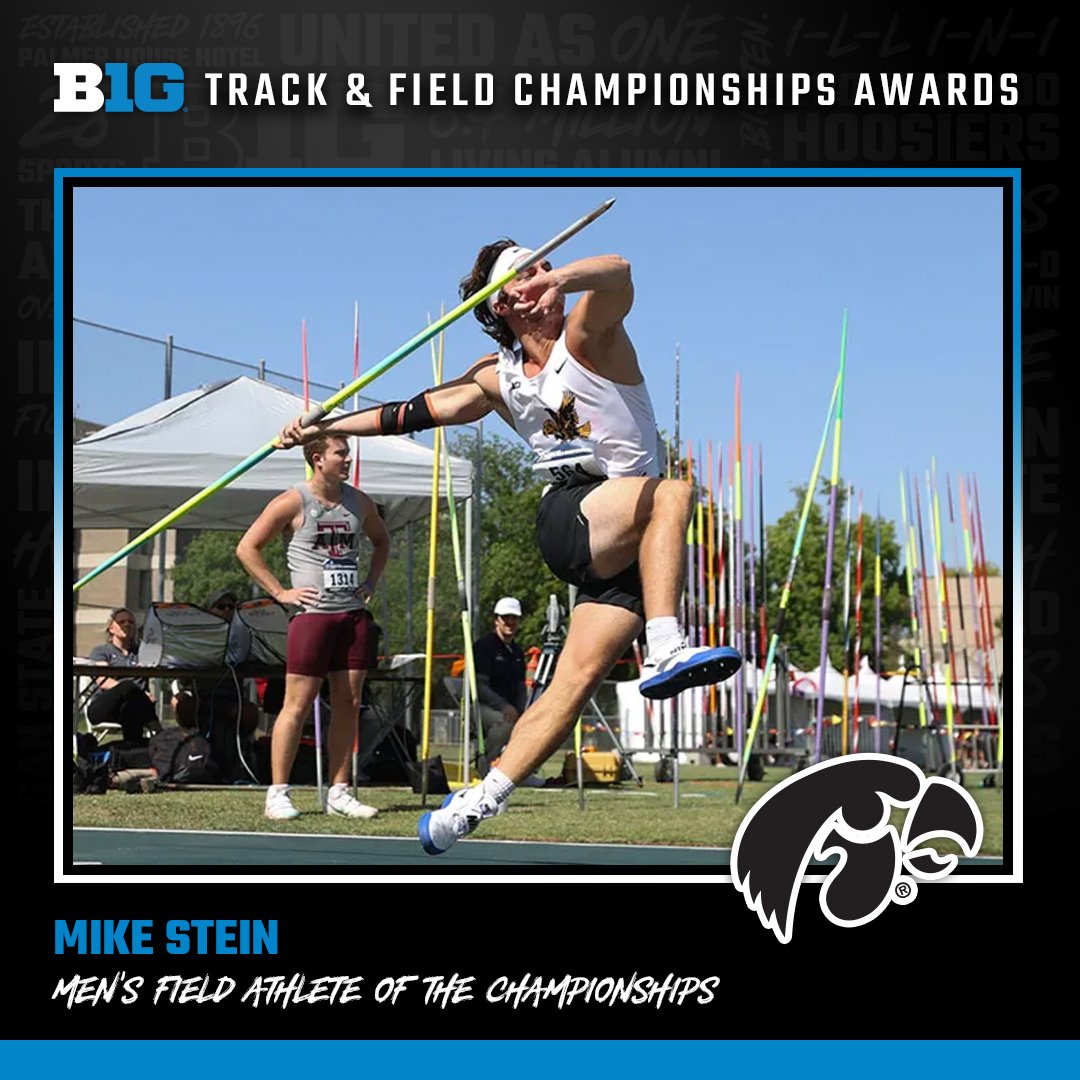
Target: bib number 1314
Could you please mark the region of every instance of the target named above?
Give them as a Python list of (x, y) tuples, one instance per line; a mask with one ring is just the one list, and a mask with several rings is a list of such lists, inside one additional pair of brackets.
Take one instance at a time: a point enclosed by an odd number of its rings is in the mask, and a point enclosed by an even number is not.
[(323, 565), (323, 582), (325, 591), (334, 593), (355, 592), (359, 586), (357, 564), (344, 560), (327, 559)]

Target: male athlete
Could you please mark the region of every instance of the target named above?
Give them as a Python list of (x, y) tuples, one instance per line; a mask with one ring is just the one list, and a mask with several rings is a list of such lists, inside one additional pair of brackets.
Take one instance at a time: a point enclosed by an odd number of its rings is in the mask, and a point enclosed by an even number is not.
[[(301, 815), (290, 799), (288, 784), (304, 723), (325, 678), (329, 678), (331, 702), (327, 761), (331, 782), (324, 810), (329, 814), (364, 819), (376, 817), (377, 809), (359, 802), (348, 792), (348, 763), (357, 733), (361, 693), (365, 672), (373, 665), (374, 638), (365, 604), (371, 599), (389, 554), (389, 535), (372, 499), (346, 482), (351, 466), (350, 445), (344, 437), (324, 434), (308, 441), (303, 451), (311, 472), (310, 478), (273, 498), (242, 538), (235, 551), (241, 563), (258, 585), (280, 603), (300, 609), (289, 621), (284, 702), (273, 727), (271, 746), (271, 784), (266, 792), (265, 817), (284, 821)], [(280, 533), (285, 535), (292, 588), (282, 586), (264, 560), (263, 548)], [(373, 547), (367, 578), (360, 582), (358, 560), (361, 532), (369, 538)]]
[[(546, 261), (528, 268), (474, 312), (500, 349), (478, 361), (465, 375), (414, 397), (304, 428), (299, 417), (279, 437), (286, 448), (321, 433), (369, 436), (475, 422), (494, 410), (529, 444), (537, 456), (533, 468), (548, 482), (538, 508), (536, 534), (541, 553), (555, 575), (579, 588), (573, 618), (550, 684), (518, 720), (498, 764), (479, 785), (455, 792), (440, 809), (422, 815), (417, 829), (425, 852), (439, 855), (483, 820), (501, 813), (511, 792), (561, 745), (590, 697), (645, 625), (649, 658), (639, 690), (648, 698), (668, 698), (692, 686), (713, 684), (734, 675), (743, 661), (734, 648), (690, 648), (675, 616), (685, 576), (685, 536), (691, 513), (692, 488), (688, 482), (659, 478), (659, 443), (654, 414), (634, 347), (623, 325), (634, 297), (629, 263), (618, 255), (587, 257), (554, 270)], [(505, 239), (483, 247), (460, 289), (463, 300), (504, 275), (532, 252)], [(567, 315), (564, 302), (569, 293), (580, 296)]]

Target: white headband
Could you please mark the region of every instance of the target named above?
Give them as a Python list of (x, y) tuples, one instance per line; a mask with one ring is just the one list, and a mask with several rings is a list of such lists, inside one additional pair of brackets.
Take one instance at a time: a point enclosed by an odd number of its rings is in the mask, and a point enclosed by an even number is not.
[[(501, 252), (494, 263), (488, 278), (488, 285), (502, 277), (512, 269), (515, 263), (527, 257), (532, 254), (532, 249), (519, 246), (511, 246)], [(494, 305), (499, 295), (498, 290), (487, 298), (486, 303), (490, 311), (495, 314)]]

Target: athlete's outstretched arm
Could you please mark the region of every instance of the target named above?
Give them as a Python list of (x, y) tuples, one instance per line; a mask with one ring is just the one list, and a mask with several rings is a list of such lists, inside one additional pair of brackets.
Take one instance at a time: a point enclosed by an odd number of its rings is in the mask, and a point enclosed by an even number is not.
[(481, 372), (494, 366), (495, 357), (486, 357), (461, 377), (425, 391), (408, 401), (392, 402), (307, 426), (302, 425), (302, 417), (296, 418), (282, 429), (279, 438), (282, 448), (288, 448), (323, 435), (354, 436), (371, 436), (409, 433), (435, 427), (471, 423), (487, 415), (493, 407), (491, 400), (480, 384)]

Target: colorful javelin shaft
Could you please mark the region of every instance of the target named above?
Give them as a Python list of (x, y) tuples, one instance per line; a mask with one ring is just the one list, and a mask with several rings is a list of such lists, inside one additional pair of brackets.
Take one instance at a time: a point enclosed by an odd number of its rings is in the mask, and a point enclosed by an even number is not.
[(936, 659), (933, 639), (928, 578), (928, 562), (926, 557), (919, 486), (913, 474), (911, 481), (916, 519), (920, 561), (924, 619), (930, 663), (929, 676), (926, 686), (935, 723), (940, 723), (940, 712), (934, 687), (936, 678)]
[[(717, 644), (722, 645), (726, 644), (727, 622), (727, 598), (725, 525), (724, 518), (724, 478), (722, 440), (717, 445), (717, 480), (718, 484), (717, 499), (717, 598), (718, 608), (717, 619), (718, 625)], [(727, 700), (724, 694), (722, 699)]]
[[(548, 254), (610, 209), (615, 200), (609, 199), (538, 248), (518, 265), (468, 298), (426, 329), (409, 340), (355, 381), (337, 392), (303, 417), (304, 426), (313, 424), (346, 398), (358, 392), (444, 329), (503, 288), (527, 268), (544, 259)], [(249, 470), (280, 447), (276, 436), (201, 491), (191, 497), (76, 582), (72, 588), (77, 591), (218, 491)]]
[[(976, 578), (973, 561), (971, 535), (964, 479), (961, 475), (958, 479), (962, 527), (965, 551), (965, 565), (969, 580), (969, 587), (974, 622), (973, 627), (977, 666), (981, 652), (983, 661), (982, 685), (989, 691), (988, 673), (989, 669), (982, 646), (981, 619)], [(981, 717), (983, 726), (988, 726), (988, 692), (982, 694)]]
[[(916, 586), (917, 562), (913, 523), (909, 523), (907, 511), (906, 479), (902, 471), (900, 477), (900, 491), (905, 554), (906, 578), (910, 608), (910, 621), (914, 652), (915, 665), (917, 672), (918, 711), (921, 730), (926, 727), (926, 707), (924, 698), (925, 686), (922, 658), (919, 599)], [(898, 714), (898, 732), (902, 717)], [(905, 661), (905, 680), (908, 666)]]
[(954, 556), (954, 573), (956, 584), (958, 614), (961, 634), (964, 635), (963, 655), (964, 663), (964, 676), (967, 689), (967, 710), (970, 715), (973, 711), (970, 675), (964, 607), (960, 577), (961, 569), (959, 554), (956, 525), (951, 487), (951, 476), (946, 473), (947, 501)]
[(852, 749), (856, 754), (859, 750), (860, 739), (859, 726), (861, 712), (859, 695), (860, 677), (862, 622), (863, 546), (863, 496), (860, 490), (858, 509), (856, 549), (856, 562), (854, 596), (855, 609), (854, 656), (854, 690), (852, 714), (853, 718), (853, 732)]
[(997, 767), (1001, 768), (1003, 757), (1003, 720), (1004, 706), (998, 692), (999, 675), (994, 640), (993, 625), (989, 589), (989, 579), (977, 478), (972, 476), (974, 501), (975, 521), (977, 526), (979, 549), (981, 558), (983, 585), (985, 597), (985, 637), (989, 663), (992, 667), (993, 675), (991, 706), (995, 711), (998, 725), (997, 754)]
[[(442, 456), (454, 562), (463, 636), (463, 647), (466, 663), (464, 700), (467, 694), (471, 709), (471, 715), (476, 724), (478, 754), (483, 757), (486, 753), (474, 661), (471, 624), (456, 510), (456, 502), (453, 492), (453, 476), (448, 446)], [(438, 354), (436, 358), (434, 340), (431, 344), (433, 371), (436, 382), (441, 382), (444, 352), (445, 336), (440, 333), (438, 341)], [(466, 726), (463, 736), (463, 767), (462, 780), (466, 786), (469, 782), (469, 764), (467, 751), (470, 743), (470, 732)]]
[[(767, 568), (766, 563), (767, 553), (765, 523), (763, 475), (763, 450), (759, 443), (759, 468), (758, 473), (760, 549), (759, 563), (761, 570), (761, 578), (758, 635), (756, 653), (758, 660), (757, 666), (759, 671), (764, 669), (764, 653), (767, 641)], [(767, 703), (766, 699), (765, 719), (768, 723)]]
[[(684, 598), (685, 602), (685, 625), (687, 633), (687, 639), (691, 644), (695, 644), (696, 600), (696, 573), (694, 543), (694, 514), (692, 510), (688, 524), (686, 535), (686, 573)], [(687, 448), (687, 460), (686, 479), (692, 488), (694, 481), (692, 444), (688, 439)], [(689, 700), (689, 697), (680, 696), (680, 700)]]
[[(426, 806), (431, 709), (433, 674), (438, 525), (439, 477), (444, 430), (441, 426), (435, 428), (433, 443), (433, 462), (429, 524), (429, 554), (427, 588), (425, 657), (420, 761), (424, 764), (421, 787), (421, 803)], [(433, 384), (437, 386), (442, 382), (441, 364), (437, 364)]]
[[(768, 694), (768, 684), (774, 666), (776, 649), (783, 629), (785, 616), (811, 507), (816, 489), (827, 444), (830, 425), (834, 418), (843, 377), (843, 367), (836, 377), (822, 436), (806, 491), (786, 578), (781, 593), (778, 612), (769, 644), (747, 742), (747, 751), (752, 746)], [(735, 802), (739, 803), (750, 754), (746, 751), (741, 759)]]
[(714, 508), (712, 478), (713, 467), (712, 452), (712, 442), (710, 438), (707, 443), (707, 501), (706, 524), (706, 557), (708, 570), (707, 579), (707, 642), (710, 647), (716, 647), (716, 575), (714, 523)]
[(850, 599), (852, 551), (851, 526), (851, 515), (854, 502), (853, 493), (853, 486), (849, 485), (845, 494), (845, 520), (844, 588), (842, 609), (843, 629), (843, 687), (841, 741), (841, 755), (847, 755), (849, 746), (848, 695), (850, 672), (849, 656), (850, 652)]
[(756, 699), (758, 664), (759, 659), (756, 643), (756, 569), (754, 531), (753, 460), (752, 445), (748, 445), (747, 462), (747, 496), (748, 562), (749, 602), (746, 609), (747, 615), (746, 642), (747, 648), (746, 657), (750, 662), (747, 666), (748, 671), (748, 697), (752, 700)]
[[(695, 501), (698, 585), (697, 598), (697, 645), (707, 645), (707, 638), (706, 551), (704, 528), (704, 513), (705, 507), (701, 497), (700, 482)], [(698, 449), (699, 469), (703, 462), (700, 443)]]
[[(354, 303), (353, 362), (353, 379), (354, 383), (358, 380), (360, 371), (359, 360), (359, 335), (358, 302)], [(355, 440), (355, 453), (353, 486), (360, 487), (361, 463), (360, 439), (358, 435)], [(352, 406), (354, 411), (358, 411), (358, 395), (354, 393)]]
[[(735, 389), (735, 403), (734, 510), (735, 538), (732, 565), (735, 586), (734, 617), (734, 646), (741, 656), (745, 656), (744, 634), (745, 624), (744, 592), (745, 558), (743, 543), (742, 499), (741, 399), (741, 375), (736, 372)], [(745, 664), (740, 664), (735, 679), (736, 711), (736, 748), (740, 761), (749, 744), (744, 743), (745, 731)]]
[(763, 471), (763, 447), (759, 444), (759, 461), (758, 476), (760, 551), (759, 564), (761, 569), (760, 602), (760, 621), (758, 643), (756, 652), (760, 663), (767, 639), (767, 604), (766, 563), (767, 553), (765, 523)]
[(941, 635), (946, 688), (946, 728), (949, 747), (950, 777), (956, 778), (956, 762), (954, 720), (953, 679), (954, 647), (947, 593), (947, 569), (944, 561), (940, 509), (940, 500), (936, 482), (936, 462), (932, 457), (931, 472), (927, 478), (932, 504), (935, 550), (937, 565), (939, 609), (939, 631)]
[(882, 585), (881, 558), (881, 522), (879, 501), (875, 525), (875, 560), (874, 579), (875, 601), (875, 658), (876, 680), (875, 713), (875, 735), (874, 744), (876, 754), (881, 752), (880, 736), (881, 730), (881, 677), (882, 659), (881, 625)]
[[(707, 643), (710, 648), (716, 646), (716, 575), (714, 521), (712, 439), (707, 440), (707, 469), (706, 473), (707, 495), (706, 530), (707, 591)], [(708, 715), (714, 725), (717, 711), (717, 691), (715, 686), (710, 686), (708, 692)]]
[(828, 659), (828, 637), (832, 596), (832, 577), (842, 425), (844, 384), (846, 360), (847, 314), (846, 308), (843, 315), (839, 391), (837, 396), (830, 490), (830, 504), (827, 530), (826, 563), (822, 602), (822, 623), (820, 653), (820, 672), (815, 731), (815, 745), (814, 764), (821, 760), (825, 694)]

